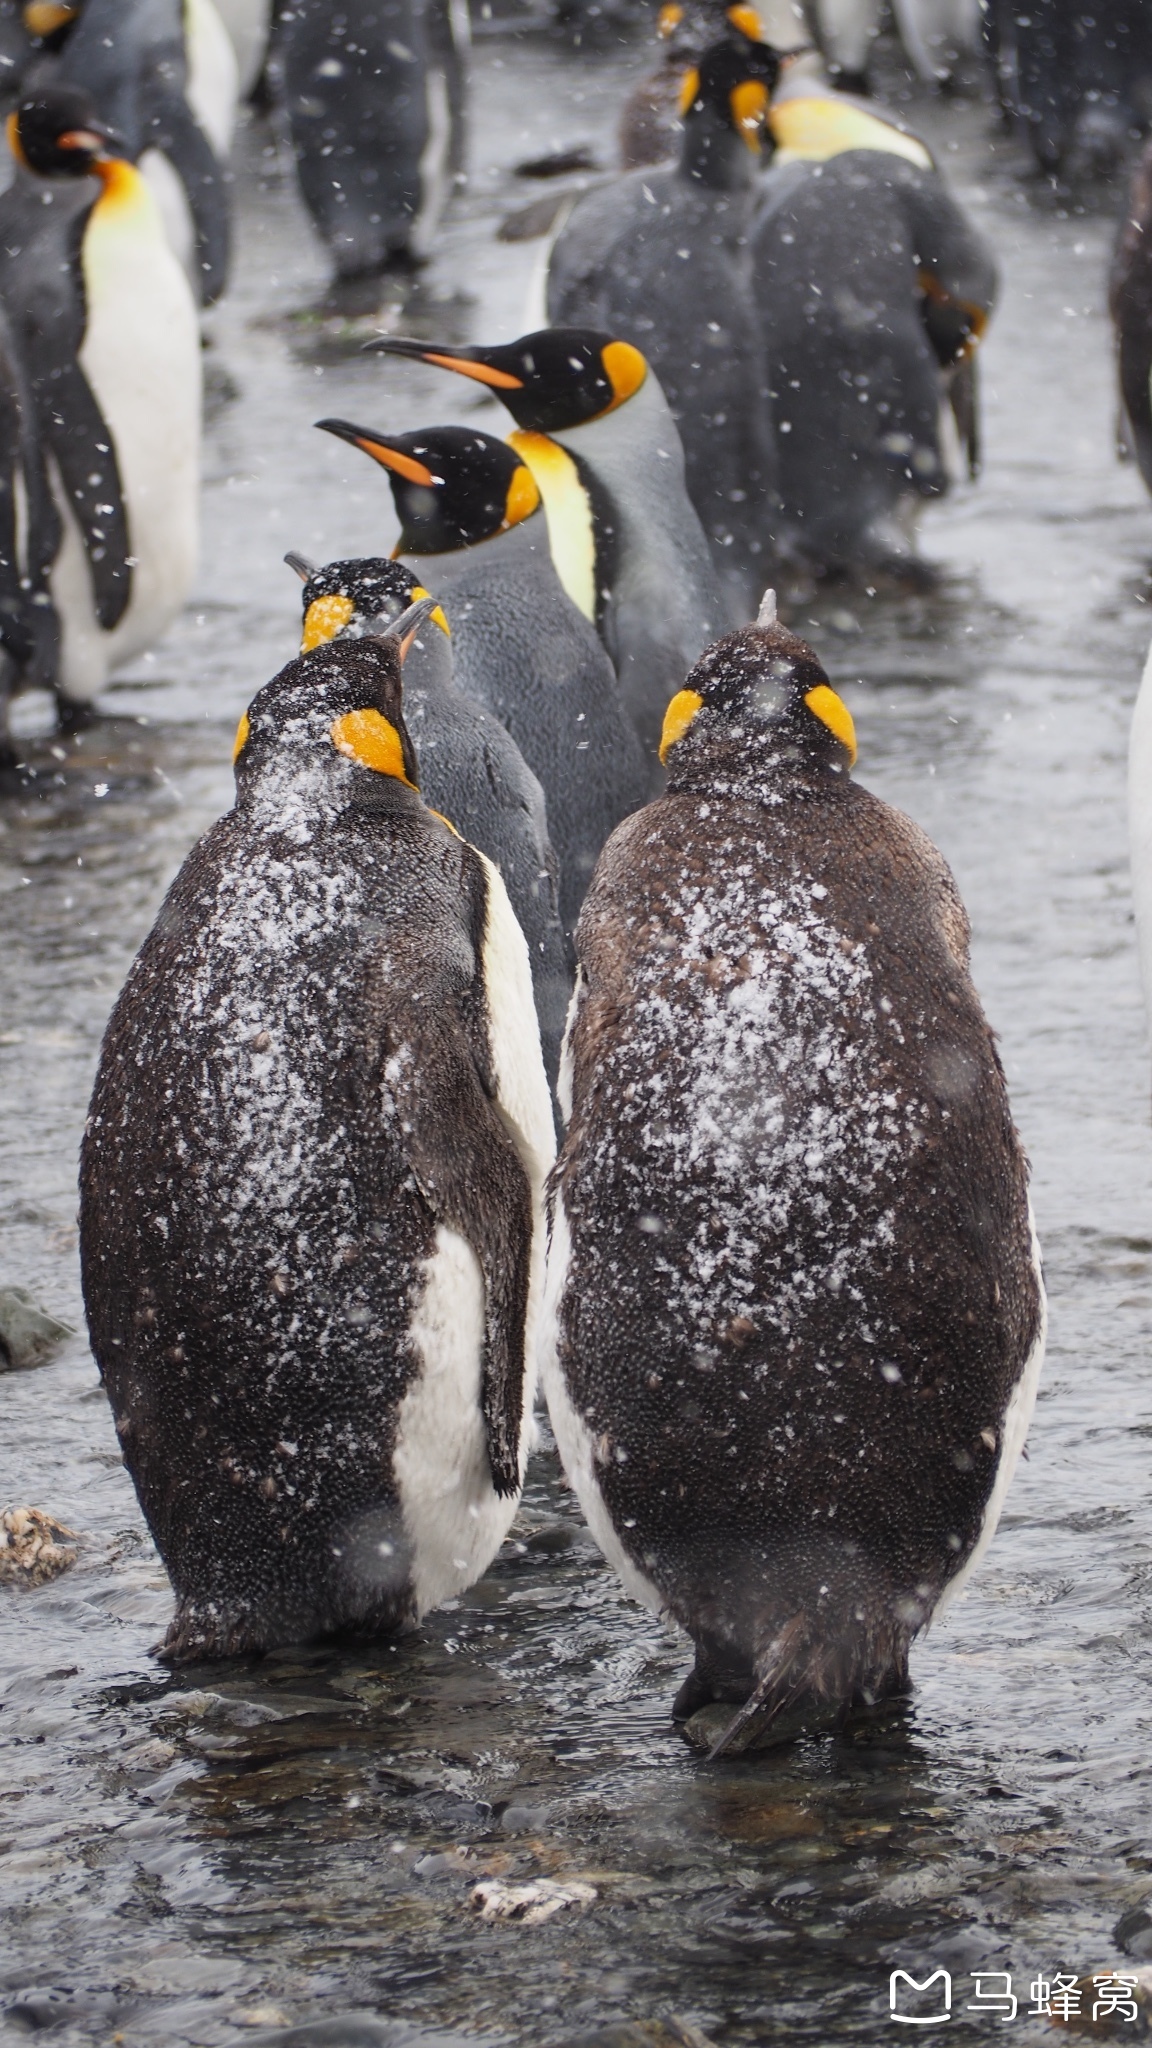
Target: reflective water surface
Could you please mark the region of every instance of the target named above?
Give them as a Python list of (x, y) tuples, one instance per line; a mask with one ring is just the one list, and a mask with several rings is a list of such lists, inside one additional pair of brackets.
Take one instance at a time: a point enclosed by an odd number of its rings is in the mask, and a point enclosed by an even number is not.
[[(522, 2043), (561, 2043), (630, 2018), (720, 2043), (889, 2039), (888, 1971), (953, 1972), (957, 2030), (983, 2036), (1002, 2022), (966, 2008), (976, 1971), (1012, 1970), (1022, 2006), (1008, 2037), (1051, 2041), (1050, 2022), (1024, 2013), (1032, 1980), (1120, 1965), (1115, 1923), (1152, 1893), (1152, 1383), (1152, 1128), (1126, 864), (1125, 731), (1149, 632), (1152, 509), (1133, 469), (1117, 466), (1103, 281), (1118, 191), (1077, 207), (1022, 183), (1022, 160), (977, 104), (911, 105), (1000, 251), (1004, 294), (985, 352), (986, 474), (927, 517), (924, 546), (944, 572), (932, 595), (833, 590), (789, 613), (819, 648), (858, 720), (861, 779), (914, 814), (948, 854), (973, 917), (975, 975), (997, 1030), (1029, 1151), (1052, 1300), (1052, 1344), (1029, 1449), (993, 1549), (966, 1599), (914, 1652), (915, 1699), (876, 1724), (763, 1757), (702, 1765), (667, 1721), (685, 1650), (626, 1601), (594, 1550), (548, 1450), (538, 1455), (515, 1536), (483, 1583), (407, 1641), (350, 1654), (318, 1649), (170, 1675), (153, 1657), (171, 1602), (134, 1501), (92, 1362), (79, 1334), (52, 1366), (0, 1379), (0, 1505), (30, 1501), (80, 1533), (78, 1565), (47, 1588), (0, 1594), (1, 2039), (225, 2044), (269, 2026), (356, 2010)], [(188, 845), (230, 799), (230, 734), (244, 702), (292, 651), (299, 587), (279, 559), (288, 546), (320, 559), (390, 546), (395, 530), (385, 479), (355, 452), (309, 428), (324, 413), (396, 429), (452, 418), (506, 428), (501, 413), (425, 367), (357, 360), (346, 323), (317, 311), (326, 275), (273, 139), (255, 124), (240, 138), (238, 283), (212, 322), (205, 548), (198, 605), (101, 703), (106, 716), (74, 742), (29, 737), (25, 784), (0, 798), (0, 1284), (20, 1284), (81, 1330), (74, 1219), (76, 1150), (101, 1029), (127, 965)], [(439, 339), (515, 335), (542, 245), (496, 241), (495, 222), (535, 193), (509, 172), (516, 159), (586, 139), (608, 160), (617, 103), (646, 53), (578, 54), (493, 37), (477, 47), (475, 179), (446, 227), (413, 317)], [(484, 1920), (471, 1900), (482, 1879), (581, 1881), (596, 1893), (539, 1925)]]

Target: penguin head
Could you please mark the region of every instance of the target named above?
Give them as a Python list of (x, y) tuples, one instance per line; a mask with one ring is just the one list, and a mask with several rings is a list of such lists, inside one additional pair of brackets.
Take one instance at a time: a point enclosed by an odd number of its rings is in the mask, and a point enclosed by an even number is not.
[(114, 154), (112, 131), (100, 120), (93, 99), (81, 89), (54, 85), (27, 97), (7, 119), (7, 137), (12, 154), (22, 167), (42, 176), (86, 177)]
[(722, 0), (665, 0), (657, 16), (657, 35), (666, 48), (670, 60), (690, 61), (730, 26), (752, 41), (761, 42), (764, 35), (763, 24), (755, 6), (743, 4), (724, 5)]
[(434, 605), (427, 598), (406, 609), (377, 637), (318, 645), (292, 662), (259, 691), (240, 720), (233, 754), (239, 801), (247, 802), (269, 794), (279, 804), (293, 788), (336, 807), (373, 801), (384, 779), (418, 790), (417, 758), (404, 721), (402, 699), (402, 659), (407, 645)]
[(418, 341), (381, 337), (365, 345), (369, 351), (415, 359), (453, 371), (488, 387), (503, 403), (521, 429), (547, 434), (594, 420), (625, 404), (645, 382), (649, 371), (646, 359), (636, 347), (607, 333), (588, 328), (556, 327), (537, 331), (511, 343), (489, 347), (430, 347)]
[(774, 593), (767, 593), (756, 623), (721, 638), (705, 651), (666, 710), (659, 756), (669, 771), (669, 787), (697, 786), (719, 768), (727, 774), (791, 766), (812, 772), (845, 775), (857, 760), (853, 719), (810, 646), (776, 621)]
[(686, 127), (686, 149), (691, 160), (695, 128), (720, 128), (740, 137), (754, 157), (760, 154), (770, 99), (780, 74), (781, 55), (769, 44), (752, 40), (737, 28), (709, 46), (684, 76), (678, 107)]
[[(429, 593), (402, 563), (384, 558), (365, 558), (333, 562), (319, 569), (293, 553), (284, 558), (301, 576), (303, 614), (301, 655), (334, 640), (351, 640), (378, 636), (394, 625), (410, 607), (429, 597)], [(447, 637), (451, 631), (442, 607), (437, 602), (427, 618)], [(403, 660), (408, 641), (400, 648)]]
[(449, 426), (389, 437), (341, 420), (327, 419), (317, 425), (362, 449), (387, 470), (402, 531), (396, 553), (446, 553), (476, 545), (513, 528), (541, 509), (540, 492), (529, 470), (515, 451), (494, 437), (472, 430)]

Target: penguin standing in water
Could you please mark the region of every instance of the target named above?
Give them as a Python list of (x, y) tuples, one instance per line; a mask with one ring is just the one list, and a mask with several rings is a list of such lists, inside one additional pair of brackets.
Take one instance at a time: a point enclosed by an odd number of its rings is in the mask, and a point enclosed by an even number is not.
[(81, 1157), (81, 1259), (89, 1329), (129, 1471), (178, 1598), (166, 1653), (176, 1659), (247, 1653), (340, 1630), (381, 1631), (404, 1624), (473, 1582), (492, 1558), (515, 1513), (529, 1440), (542, 1243), (542, 1185), (555, 1149), (526, 949), (496, 869), (423, 805), (403, 714), (398, 642), (422, 622), (428, 603), (408, 611), (386, 637), (321, 646), (291, 663), (256, 696), (237, 733), (237, 802), (189, 855), (131, 971), (105, 1036)]
[(547, 283), (547, 318), (558, 326), (585, 326), (621, 337), (643, 351), (667, 398), (684, 446), (687, 485), (737, 616), (746, 616), (771, 558), (775, 500), (775, 461), (764, 355), (754, 307), (747, 245), (756, 197), (756, 170), (769, 94), (780, 69), (775, 51), (734, 32), (710, 49), (686, 79), (683, 94), (684, 130), (679, 161), (673, 168), (631, 172), (578, 198), (552, 246)]
[(661, 387), (638, 348), (611, 336), (582, 328), (551, 328), (493, 348), (456, 348), (383, 338), (367, 345), (372, 351), (425, 361), (486, 385), (518, 422), (509, 442), (530, 469), (544, 500), (553, 562), (569, 596), (597, 627), (617, 673), (621, 696), (654, 769), (665, 705), (687, 669), (729, 621), (705, 534), (685, 487), (682, 445)]
[(295, 0), (285, 23), (281, 49), (292, 139), (302, 197), (329, 250), (339, 279), (373, 278), (390, 271), (410, 272), (422, 259), (451, 183), (464, 169), (465, 50), (458, 27), (458, 15), (445, 0), (422, 10), (417, 0), (352, 0), (335, 10), (328, 0)]
[(778, 148), (764, 188), (752, 241), (755, 289), (775, 409), (781, 507), (777, 544), (782, 558), (819, 574), (849, 570), (915, 572), (914, 524), (925, 501), (946, 491), (949, 480), (940, 443), (941, 402), (951, 396), (968, 445), (970, 471), (979, 468), (974, 355), (996, 296), (996, 267), (991, 251), (945, 186), (924, 144), (870, 110), (812, 85), (798, 65), (774, 101), (768, 117)]
[[(560, 916), (557, 862), (548, 835), (544, 792), (513, 740), (490, 709), (464, 694), (454, 683), (451, 634), (445, 614), (439, 604), (418, 629), (404, 660), (404, 720), (416, 751), (423, 800), (497, 867), (527, 944), (546, 1070), (554, 1086), (570, 988)], [(372, 558), (331, 563), (317, 570), (293, 554), (286, 558), (304, 580), (302, 654), (329, 641), (355, 639), (380, 632), (428, 594), (411, 571), (399, 562)]]
[(318, 425), (366, 452), (386, 469), (402, 528), (396, 554), (442, 601), (452, 632), (455, 679), (460, 688), (499, 717), (544, 789), (549, 831), (559, 861), (561, 918), (568, 944), (599, 850), (615, 825), (645, 797), (646, 773), (638, 741), (623, 708), (612, 667), (593, 628), (565, 593), (553, 565), (540, 492), (522, 458), (504, 443), (473, 430), (445, 426), (391, 437), (335, 419)]
[(183, 607), (195, 572), (198, 539), (201, 372), (198, 314), (187, 279), (168, 245), (155, 201), (140, 172), (115, 153), (87, 95), (60, 86), (26, 100), (9, 120), (9, 138), (19, 166), (16, 180), (0, 197), (0, 297), (25, 362), (38, 429), (58, 498), (63, 533), (49, 581), (62, 635), (55, 686), (66, 707), (91, 701), (113, 669), (153, 643)]
[[(21, 92), (37, 98), (50, 88), (67, 87), (91, 94), (94, 114), (115, 134), (118, 149), (138, 166), (154, 191), (171, 245), (185, 268), (199, 303), (209, 306), (221, 295), (227, 281), (231, 232), (230, 207), (223, 166), (235, 113), (236, 67), (226, 34), (209, 0), (189, 0), (187, 14), (180, 0), (78, 0), (68, 7), (35, 0), (23, 13), (40, 34), (42, 54), (29, 69)], [(215, 66), (196, 61), (206, 51), (217, 56)]]
[(905, 1688), (910, 1642), (967, 1575), (991, 1538), (1031, 1415), (1044, 1340), (1044, 1298), (1028, 1200), (1028, 1175), (992, 1037), (968, 972), (968, 922), (945, 862), (915, 824), (852, 783), (853, 722), (809, 646), (777, 625), (766, 601), (762, 621), (709, 648), (667, 710), (668, 794), (621, 825), (603, 852), (578, 925), (579, 975), (560, 1085), (571, 1117), (558, 1165), (542, 1335), (544, 1381), (560, 1455), (597, 1540), (632, 1592), (692, 1636), (697, 1661), (674, 1710), (700, 1743), (759, 1737), (787, 1709), (816, 1717)]

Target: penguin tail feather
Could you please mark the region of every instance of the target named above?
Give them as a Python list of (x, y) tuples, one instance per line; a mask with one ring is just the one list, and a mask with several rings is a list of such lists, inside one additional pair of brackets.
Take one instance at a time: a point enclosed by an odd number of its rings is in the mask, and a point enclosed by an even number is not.
[(776, 1719), (798, 1706), (812, 1709), (814, 1722), (827, 1727), (831, 1708), (840, 1719), (855, 1702), (869, 1705), (907, 1689), (908, 1653), (917, 1624), (889, 1613), (873, 1615), (870, 1626), (852, 1631), (840, 1640), (813, 1630), (808, 1615), (801, 1610), (781, 1625), (757, 1661), (759, 1673), (754, 1689), (708, 1752), (708, 1762), (724, 1754), (753, 1722), (759, 1722), (758, 1734), (766, 1731)]

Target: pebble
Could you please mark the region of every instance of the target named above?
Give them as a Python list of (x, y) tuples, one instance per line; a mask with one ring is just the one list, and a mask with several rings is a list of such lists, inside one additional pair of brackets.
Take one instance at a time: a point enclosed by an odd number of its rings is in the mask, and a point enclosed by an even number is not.
[(21, 1286), (0, 1289), (0, 1369), (24, 1370), (47, 1363), (66, 1340), (75, 1334), (71, 1326), (61, 1322), (39, 1309), (30, 1293)]
[(49, 1582), (76, 1562), (76, 1548), (58, 1538), (74, 1538), (76, 1533), (38, 1508), (18, 1507), (0, 1512), (0, 1583), (36, 1587)]
[(521, 1884), (508, 1884), (496, 1879), (479, 1882), (470, 1893), (470, 1905), (485, 1920), (511, 1920), (526, 1925), (540, 1925), (569, 1906), (592, 1904), (599, 1895), (594, 1886), (578, 1881), (564, 1883), (543, 1879)]

